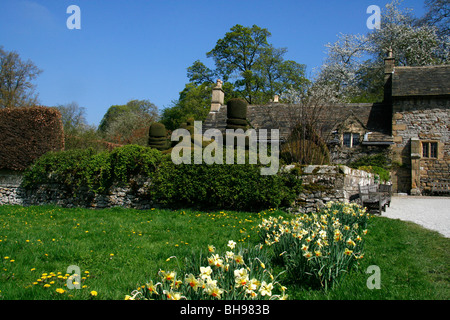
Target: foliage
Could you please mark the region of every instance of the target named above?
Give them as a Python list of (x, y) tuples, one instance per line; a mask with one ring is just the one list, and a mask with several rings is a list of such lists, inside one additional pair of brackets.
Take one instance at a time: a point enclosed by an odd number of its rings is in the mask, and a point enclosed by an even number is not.
[(57, 105), (55, 108), (61, 113), (64, 132), (65, 150), (94, 148), (96, 150), (110, 150), (120, 145), (109, 143), (102, 139), (98, 133), (96, 126), (88, 124), (86, 120), (86, 110), (84, 107), (80, 107), (75, 101), (64, 105)]
[(260, 170), (262, 166), (258, 164), (252, 164), (246, 159), (245, 164), (222, 164), (174, 164), (168, 154), (163, 159), (155, 174), (150, 192), (155, 201), (172, 207), (177, 206), (194, 206), (206, 208), (220, 208), (246, 210), (254, 211), (263, 208), (289, 206), (301, 190), (301, 181), (295, 173), (281, 171), (274, 175), (261, 175)]
[(23, 170), (46, 152), (60, 150), (64, 148), (64, 135), (60, 112), (53, 108), (39, 107), (30, 107), (28, 108), (8, 108), (0, 109), (0, 169), (19, 170)]
[[(228, 243), (229, 251), (218, 253), (213, 245), (207, 246), (211, 256), (204, 260), (193, 254), (192, 258), (186, 258), (184, 269), (179, 266), (177, 270), (165, 271), (161, 269), (158, 273), (158, 280), (151, 280), (124, 298), (127, 300), (217, 300), (221, 299), (226, 300), (270, 300), (277, 299), (284, 300), (288, 297), (284, 292), (287, 288), (282, 286), (272, 274), (273, 272), (269, 267), (263, 253), (259, 247), (245, 249), (241, 247), (236, 249), (236, 243), (231, 239)], [(178, 258), (173, 256), (165, 261)], [(274, 295), (275, 290), (280, 294)]]
[(390, 172), (391, 164), (388, 157), (385, 153), (377, 153), (379, 154), (370, 155), (361, 157), (354, 161), (348, 165), (352, 168), (362, 170), (375, 174), (377, 179), (381, 182), (386, 182), (390, 181)]
[(381, 167), (375, 166), (361, 166), (356, 169), (369, 172), (375, 174), (375, 182), (385, 183), (386, 182), (390, 181), (390, 172), (387, 170)]
[(64, 188), (74, 193), (81, 191), (85, 187), (92, 191), (100, 193), (105, 191), (114, 183), (120, 183), (125, 184), (129, 182), (130, 177), (140, 175), (148, 175), (153, 172), (161, 156), (158, 151), (150, 148), (134, 145), (120, 146), (111, 152), (105, 151), (96, 153), (92, 148), (81, 150), (72, 150), (57, 152), (51, 152), (47, 153), (41, 157), (31, 166), (24, 172), (23, 187), (31, 189), (41, 184), (59, 184)]
[(220, 75), (225, 82), (231, 78), (235, 78), (234, 87), (239, 96), (243, 98), (250, 104), (261, 103), (265, 103), (276, 94), (281, 94), (283, 90), (291, 87), (300, 91), (307, 82), (305, 75), (305, 66), (292, 61), (285, 61), (282, 56), (288, 51), (284, 48), (277, 49), (267, 42), (267, 38), (271, 36), (270, 32), (266, 29), (255, 25), (251, 27), (247, 27), (237, 24), (230, 29), (223, 38), (218, 40), (215, 47), (207, 53), (207, 58), (213, 58), (215, 62), (216, 68), (215, 74)]
[(149, 131), (148, 145), (149, 147), (154, 148), (161, 151), (166, 150), (170, 147), (171, 143), (170, 142), (167, 138), (167, 132), (165, 127), (164, 124), (155, 122), (150, 126)]
[(445, 4), (441, 1), (432, 1), (434, 5), (429, 4), (429, 13), (422, 19), (413, 18), (410, 9), (400, 9), (401, 1), (393, 0), (382, 9), (381, 16), (381, 27), (372, 31), (365, 35), (355, 34), (339, 34), (336, 42), (327, 44), (327, 58), (316, 76), (316, 81), (321, 84), (330, 84), (334, 86), (340, 98), (351, 102), (377, 102), (383, 98), (383, 79), (384, 59), (388, 50), (392, 50), (396, 65), (405, 66), (417, 66), (441, 64), (449, 63), (449, 52), (450, 44), (448, 35), (442, 34), (442, 28), (438, 29), (434, 24), (438, 24), (446, 16), (439, 16), (437, 20), (430, 18), (438, 12), (445, 12)]
[(5, 51), (1, 45), (0, 47), (0, 108), (28, 107), (37, 104), (37, 97), (34, 93), (35, 86), (32, 82), (42, 71), (31, 61), (22, 61), (18, 53), (13, 51), (11, 52)]
[(114, 105), (109, 108), (102, 119), (98, 128), (99, 134), (109, 142), (120, 144), (137, 144), (145, 146), (147, 143), (148, 128), (152, 122), (156, 121), (158, 117), (158, 111), (156, 106), (148, 100), (131, 100), (125, 105)]
[(315, 131), (311, 125), (304, 125), (300, 124), (293, 129), (287, 141), (283, 146), (281, 152), (281, 158), (287, 163), (311, 164), (318, 165), (330, 164), (330, 156), (328, 148), (323, 139)]
[(260, 226), (260, 235), (265, 244), (273, 249), (274, 258), (281, 261), (291, 278), (300, 283), (308, 283), (313, 287), (319, 284), (326, 289), (333, 287), (351, 270), (364, 255), (364, 236), (367, 232), (368, 214), (359, 205), (328, 202), (326, 208), (316, 214), (299, 216), (293, 219), (286, 220), (272, 217), (263, 220)]
[(389, 159), (385, 153), (378, 153), (373, 155), (369, 155), (361, 157), (349, 164), (350, 167), (355, 169), (362, 166), (374, 166), (386, 169), (389, 169)]
[[(261, 175), (261, 164), (249, 164), (248, 158), (245, 164), (183, 164), (177, 165), (173, 163), (170, 154), (163, 155), (156, 149), (134, 145), (115, 148), (112, 152), (105, 151), (96, 153), (93, 149), (73, 150), (58, 152), (49, 152), (37, 160), (24, 174), (23, 187), (31, 189), (41, 184), (60, 184), (62, 188), (74, 193), (87, 189), (94, 192), (101, 193), (106, 191), (114, 184), (129, 184), (132, 178), (138, 176), (150, 177), (151, 183), (147, 191), (148, 196), (158, 203), (172, 207), (183, 206), (193, 206), (213, 208), (226, 208), (256, 210), (269, 207), (289, 206), (301, 190), (301, 181), (295, 173), (283, 172), (273, 175)], [(267, 185), (273, 186), (267, 189)]]

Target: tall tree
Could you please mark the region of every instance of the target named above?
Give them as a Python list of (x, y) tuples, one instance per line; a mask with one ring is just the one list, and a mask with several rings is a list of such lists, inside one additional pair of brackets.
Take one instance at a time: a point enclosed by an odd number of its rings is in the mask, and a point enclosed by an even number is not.
[(298, 64), (292, 61), (288, 62), (284, 61), (283, 56), (287, 50), (284, 48), (274, 48), (266, 39), (272, 35), (267, 29), (254, 25), (251, 27), (247, 27), (237, 24), (230, 29), (223, 38), (218, 40), (215, 47), (207, 53), (207, 57), (214, 59), (216, 67), (216, 74), (221, 77), (223, 81), (232, 81), (235, 91), (250, 104), (267, 102), (275, 93), (279, 94), (289, 85), (301, 86), (305, 80), (304, 73), (305, 69), (303, 65)]
[(427, 10), (426, 14), (419, 20), (419, 23), (424, 23), (432, 25), (438, 27), (438, 35), (442, 37), (450, 37), (450, 4), (449, 0), (426, 0), (425, 3)]
[(42, 72), (31, 60), (25, 61), (21, 60), (19, 54), (13, 51), (11, 52), (5, 51), (0, 45), (0, 108), (8, 108), (29, 106), (37, 103), (37, 95), (34, 91), (36, 86), (31, 82)]

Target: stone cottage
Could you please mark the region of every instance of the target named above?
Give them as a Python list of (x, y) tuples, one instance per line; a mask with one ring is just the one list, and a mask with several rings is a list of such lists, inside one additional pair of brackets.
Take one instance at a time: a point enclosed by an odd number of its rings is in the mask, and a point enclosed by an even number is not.
[[(328, 146), (331, 163), (347, 164), (363, 156), (384, 153), (393, 163), (391, 175), (394, 193), (425, 194), (431, 192), (433, 183), (450, 181), (450, 118), (450, 66), (396, 67), (391, 51), (385, 60), (384, 80), (385, 78), (384, 101), (377, 103), (353, 103), (325, 106), (315, 106), (317, 130)], [(305, 106), (280, 103), (276, 95), (273, 101), (264, 105), (248, 105), (247, 120), (253, 129), (279, 129), (280, 143), (286, 143), (295, 128), (305, 116)], [(224, 94), (219, 80), (212, 93), (211, 109), (203, 126), (204, 130), (215, 128), (225, 131), (227, 115), (227, 107), (224, 103)]]

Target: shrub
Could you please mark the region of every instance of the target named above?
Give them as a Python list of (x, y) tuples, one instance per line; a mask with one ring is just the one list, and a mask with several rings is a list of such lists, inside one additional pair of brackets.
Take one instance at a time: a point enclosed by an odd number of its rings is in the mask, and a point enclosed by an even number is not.
[(247, 117), (247, 104), (244, 100), (237, 98), (231, 98), (227, 103), (227, 118), (242, 119), (246, 119)]
[(243, 164), (222, 164), (174, 164), (167, 155), (156, 172), (151, 191), (156, 201), (165, 205), (178, 207), (185, 206), (194, 206), (206, 208), (221, 208), (245, 210), (257, 210), (264, 208), (288, 206), (295, 200), (301, 189), (301, 181), (297, 175), (290, 172), (280, 172), (274, 175), (261, 175), (261, 165), (253, 164), (248, 164), (248, 160)]
[(8, 108), (0, 110), (0, 169), (19, 170), (25, 170), (31, 163), (48, 151), (56, 151), (64, 149), (64, 135), (61, 117), (61, 113), (57, 110), (53, 108), (39, 107), (32, 107), (28, 108)]
[(379, 154), (370, 155), (361, 157), (349, 164), (350, 167), (356, 169), (363, 166), (370, 166), (379, 167), (385, 169), (389, 169), (389, 160), (386, 154), (384, 153), (377, 153)]
[[(206, 261), (199, 261), (198, 257), (194, 255), (193, 259), (186, 259), (184, 268), (178, 267), (178, 270), (159, 270), (157, 280), (150, 280), (145, 286), (141, 286), (124, 298), (128, 300), (178, 300), (182, 299), (191, 300), (251, 300), (278, 299), (283, 300), (287, 298), (284, 292), (286, 288), (281, 285), (272, 274), (264, 255), (259, 247), (248, 249), (242, 249), (236, 250), (234, 241), (229, 240), (228, 245), (230, 250), (220, 254), (215, 252), (215, 248), (211, 244), (208, 249), (211, 254)], [(171, 256), (167, 261), (176, 258)]]
[(170, 146), (170, 142), (166, 139), (167, 132), (165, 127), (163, 123), (152, 123), (149, 129), (149, 136), (148, 143), (149, 147), (154, 148), (161, 151), (168, 149)]
[(367, 232), (368, 215), (363, 208), (356, 204), (349, 204), (329, 202), (324, 210), (316, 214), (308, 215), (302, 215), (290, 220), (285, 220), (274, 218), (264, 219), (259, 226), (261, 238), (268, 247), (272, 248), (274, 258), (279, 260), (285, 267), (289, 275), (293, 280), (306, 283), (312, 286), (320, 285), (326, 289), (331, 287), (338, 283), (341, 278), (351, 270), (364, 255), (364, 236)]
[(373, 166), (362, 166), (357, 168), (359, 170), (361, 170), (369, 172), (375, 174), (375, 181), (383, 182), (387, 182), (390, 181), (390, 172), (387, 170), (381, 167)]
[(263, 208), (290, 206), (301, 190), (301, 181), (295, 171), (283, 171), (273, 175), (261, 175), (261, 165), (255, 164), (239, 164), (174, 164), (171, 159), (170, 154), (164, 155), (156, 149), (134, 145), (115, 148), (112, 152), (105, 151), (97, 153), (92, 149), (57, 152), (50, 152), (38, 159), (24, 174), (23, 186), (29, 190), (41, 184), (57, 184), (69, 191), (76, 193), (86, 189), (98, 193), (102, 193), (108, 190), (113, 184), (124, 185), (129, 185), (136, 176), (149, 177), (150, 183), (146, 190), (147, 196), (156, 202), (170, 207), (189, 206), (194, 206), (206, 208), (224, 208), (254, 211)]
[(47, 153), (41, 157), (29, 168), (24, 172), (23, 187), (30, 189), (40, 184), (59, 184), (64, 188), (75, 193), (79, 191), (85, 186), (91, 191), (102, 193), (114, 183), (127, 184), (131, 177), (139, 175), (150, 175), (155, 169), (160, 160), (161, 156), (159, 151), (149, 148), (136, 145), (127, 145), (125, 146), (116, 148), (111, 152), (105, 151), (97, 153), (91, 148), (83, 150), (71, 150), (59, 152), (51, 152)]

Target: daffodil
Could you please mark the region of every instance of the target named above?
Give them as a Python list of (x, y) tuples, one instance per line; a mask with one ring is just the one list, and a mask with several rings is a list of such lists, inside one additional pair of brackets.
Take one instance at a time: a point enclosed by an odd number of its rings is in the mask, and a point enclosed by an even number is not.
[(150, 294), (158, 294), (157, 289), (157, 285), (161, 283), (153, 284), (153, 281), (148, 282), (150, 283), (146, 283), (146, 286)]
[(229, 240), (227, 246), (232, 250), (235, 248), (236, 242), (232, 241), (234, 240)]
[(171, 289), (170, 291), (164, 290), (163, 292), (166, 296), (168, 300), (181, 300), (179, 299), (184, 298), (180, 293), (176, 292), (173, 292)]
[(215, 247), (212, 245), (208, 245), (208, 251), (212, 253), (215, 252)]
[(210, 278), (212, 271), (211, 267), (207, 266), (209, 267), (200, 267), (201, 277), (204, 280), (208, 279), (209, 278)]
[(243, 257), (240, 255), (235, 255), (234, 259), (236, 263), (241, 264), (245, 263), (244, 262)]
[(189, 285), (194, 291), (198, 291), (197, 290), (202, 284), (193, 274), (189, 274), (185, 279), (185, 284)]
[(346, 243), (348, 244), (346, 245), (353, 246), (353, 247), (357, 245), (356, 244), (351, 238), (349, 238)]
[(171, 281), (174, 280), (175, 276), (176, 276), (176, 272), (172, 271), (168, 272), (163, 271), (165, 270), (160, 270), (160, 274), (162, 279), (167, 281)]
[(263, 281), (259, 290), (262, 296), (271, 296), (272, 294), (273, 285), (272, 283), (268, 283), (268, 284), (264, 281)]
[(247, 286), (248, 290), (250, 290), (255, 291), (257, 288), (261, 283), (257, 279), (253, 278), (248, 282)]
[(353, 252), (353, 251), (348, 249), (347, 247), (344, 252), (345, 255), (349, 255), (350, 256)]

